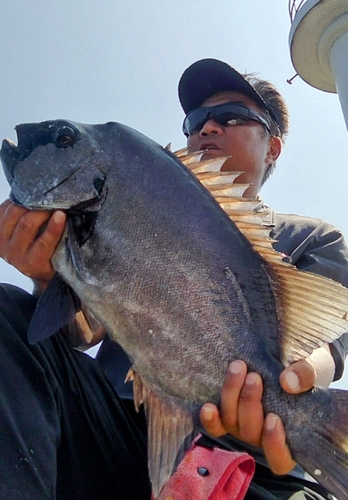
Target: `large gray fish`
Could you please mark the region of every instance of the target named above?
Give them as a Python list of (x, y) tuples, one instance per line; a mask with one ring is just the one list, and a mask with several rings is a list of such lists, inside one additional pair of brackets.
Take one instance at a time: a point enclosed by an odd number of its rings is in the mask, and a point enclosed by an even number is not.
[[(185, 165), (171, 153), (139, 133), (121, 124), (83, 125), (62, 120), (17, 125), (18, 147), (5, 139), (0, 153), (14, 202), (32, 209), (61, 209), (67, 212), (67, 228), (53, 258), (54, 267), (69, 287), (62, 286), (54, 279), (39, 303), (29, 334), (32, 342), (54, 333), (61, 325), (72, 320), (81, 300), (128, 354), (133, 364), (136, 405), (145, 402), (149, 422), (149, 466), (155, 496), (172, 472), (186, 437), (195, 434), (194, 419), (204, 401), (217, 403), (228, 364), (234, 359), (245, 359), (249, 369), (260, 373), (264, 383), (263, 411), (278, 413), (283, 421), (292, 455), (303, 468), (341, 500), (348, 498), (348, 395), (347, 391), (318, 389), (293, 397), (280, 390), (278, 378), (284, 364), (305, 357), (315, 348), (338, 337), (347, 330), (348, 290), (333, 281), (295, 269), (282, 261), (260, 223), (264, 215), (253, 211), (257, 202), (240, 198), (246, 187), (233, 183), (236, 173), (220, 174), (221, 161), (200, 162), (197, 157), (187, 155)], [(53, 303), (57, 310), (50, 315), (46, 311)], [(79, 299), (68, 293), (70, 286)]]

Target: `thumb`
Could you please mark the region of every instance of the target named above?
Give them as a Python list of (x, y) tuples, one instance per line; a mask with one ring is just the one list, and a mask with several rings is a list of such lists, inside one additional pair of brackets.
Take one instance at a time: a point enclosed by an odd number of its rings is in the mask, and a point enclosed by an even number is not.
[(281, 387), (287, 392), (291, 394), (295, 394), (307, 391), (313, 387), (316, 381), (316, 372), (314, 367), (311, 363), (306, 360), (299, 360), (283, 370), (281, 374), (279, 379)]

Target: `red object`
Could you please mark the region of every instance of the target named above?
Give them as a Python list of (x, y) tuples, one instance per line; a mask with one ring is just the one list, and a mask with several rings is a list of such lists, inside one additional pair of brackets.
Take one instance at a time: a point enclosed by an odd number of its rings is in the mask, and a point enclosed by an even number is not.
[(167, 482), (164, 486), (157, 500), (242, 500), (246, 493), (255, 470), (255, 463), (253, 458), (246, 453), (226, 451), (218, 448), (209, 448), (194, 444), (200, 439), (200, 435), (194, 442), (179, 465), (176, 472)]

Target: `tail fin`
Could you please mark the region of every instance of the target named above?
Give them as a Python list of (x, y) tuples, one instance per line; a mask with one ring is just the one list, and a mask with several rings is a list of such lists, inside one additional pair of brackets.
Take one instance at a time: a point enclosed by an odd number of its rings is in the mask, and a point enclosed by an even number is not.
[(308, 398), (303, 398), (301, 402), (305, 403), (306, 422), (296, 422), (298, 429), (290, 431), (289, 444), (294, 458), (316, 481), (332, 493), (339, 500), (347, 500), (348, 496), (348, 391), (332, 389), (317, 389), (310, 394)]

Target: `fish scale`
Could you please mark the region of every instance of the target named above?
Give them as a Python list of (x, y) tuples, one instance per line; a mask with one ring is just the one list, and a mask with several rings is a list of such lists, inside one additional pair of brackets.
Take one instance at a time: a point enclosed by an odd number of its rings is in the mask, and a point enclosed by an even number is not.
[(62, 119), (35, 124), (17, 126), (19, 145), (3, 142), (1, 158), (14, 202), (32, 209), (64, 209), (69, 223), (52, 259), (57, 274), (40, 298), (28, 332), (29, 340), (33, 343), (54, 333), (58, 328), (72, 321), (82, 304), (107, 330), (111, 337), (125, 349), (134, 366), (128, 377), (134, 380), (135, 405), (144, 404), (148, 420), (149, 469), (155, 498), (198, 431), (196, 423), (201, 405), (207, 401), (218, 403), (226, 369), (233, 359), (244, 359), (250, 371), (261, 373), (264, 389), (263, 404), (265, 413), (276, 412), (282, 419), (292, 456), (309, 473), (341, 500), (348, 497), (348, 396), (346, 390), (316, 389), (294, 397), (282, 391), (278, 381), (283, 365), (308, 356), (317, 347), (331, 342), (347, 331), (348, 289), (324, 277), (298, 270), (282, 260), (284, 256), (274, 250), (269, 231), (263, 224), (268, 215), (267, 210), (259, 210), (259, 201), (242, 197), (246, 186), (237, 182), (240, 173), (220, 171), (224, 158), (201, 162), (202, 152), (190, 154), (184, 149), (174, 155), (138, 132), (120, 124), (84, 125)]

